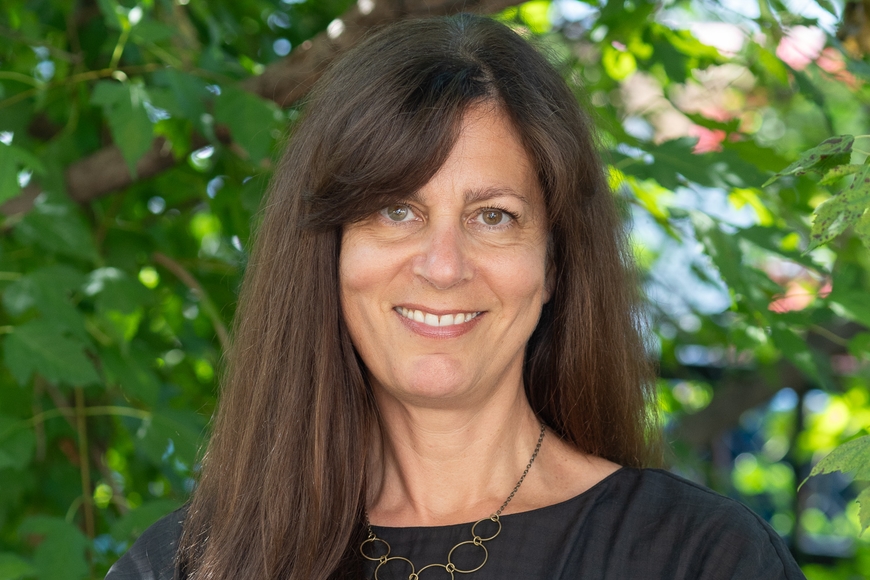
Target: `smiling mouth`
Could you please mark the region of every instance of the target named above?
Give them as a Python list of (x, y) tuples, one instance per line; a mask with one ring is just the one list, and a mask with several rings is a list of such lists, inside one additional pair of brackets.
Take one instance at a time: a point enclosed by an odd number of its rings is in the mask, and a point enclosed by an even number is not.
[(396, 307), (395, 310), (402, 316), (408, 319), (433, 327), (442, 327), (458, 325), (466, 323), (472, 320), (478, 316), (481, 312), (462, 312), (451, 314), (447, 314), (439, 316), (419, 310), (410, 309), (402, 307)]

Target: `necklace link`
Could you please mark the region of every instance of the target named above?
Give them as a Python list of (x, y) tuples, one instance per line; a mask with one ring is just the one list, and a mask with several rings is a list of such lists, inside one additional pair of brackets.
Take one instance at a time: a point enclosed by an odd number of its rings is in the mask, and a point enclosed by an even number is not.
[[(390, 544), (376, 535), (369, 521), (367, 511), (365, 515), (365, 524), (368, 530), (368, 538), (361, 543), (359, 549), (360, 553), (366, 560), (378, 562), (374, 576), (374, 580), (380, 580), (378, 575), (382, 566), (392, 561), (402, 561), (410, 565), (411, 571), (407, 580), (419, 580), (419, 574), (427, 569), (435, 567), (444, 568), (450, 575), (451, 579), (455, 578), (453, 573), (469, 574), (480, 569), (487, 563), (489, 553), (484, 543), (493, 540), (500, 534), (502, 527), (500, 516), (517, 492), (528, 474), (540, 450), (545, 433), (545, 425), (541, 422), (541, 431), (535, 448), (526, 467), (517, 483), (499, 509), (488, 517), (477, 521), (471, 527), (472, 540), (465, 540), (455, 545), (448, 552), (446, 564), (434, 563), (426, 565), (417, 571), (415, 566), (409, 559), (399, 556), (390, 556), (391, 550)], [(483, 560), (477, 567), (467, 570), (460, 569), (451, 561), (453, 554), (461, 545), (470, 545), (483, 549)], [(490, 537), (483, 537), (476, 533), (476, 527), (486, 521), (491, 521), (499, 526)], [(386, 552), (379, 556), (371, 556), (364, 552), (367, 544), (374, 546), (376, 541), (384, 544)]]

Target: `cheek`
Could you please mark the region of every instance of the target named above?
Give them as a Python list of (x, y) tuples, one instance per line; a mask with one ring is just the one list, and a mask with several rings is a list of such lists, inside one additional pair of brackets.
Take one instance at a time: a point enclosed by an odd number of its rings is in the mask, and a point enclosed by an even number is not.
[(342, 307), (349, 326), (358, 325), (360, 321), (374, 314), (380, 309), (380, 302), (390, 281), (395, 277), (397, 265), (394, 253), (386, 251), (384, 247), (372, 243), (368, 243), (351, 234), (346, 234), (343, 238), (339, 263), (339, 278)]
[(497, 294), (521, 307), (535, 307), (543, 305), (548, 299), (546, 272), (546, 254), (535, 245), (527, 248), (508, 259), (497, 260), (493, 259), (485, 266), (481, 264), (489, 273), (489, 278)]

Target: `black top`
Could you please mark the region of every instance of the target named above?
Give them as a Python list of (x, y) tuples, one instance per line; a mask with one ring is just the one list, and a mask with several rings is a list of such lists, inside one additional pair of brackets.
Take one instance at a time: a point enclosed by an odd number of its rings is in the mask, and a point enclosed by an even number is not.
[[(496, 538), (484, 543), (489, 555), (484, 567), (470, 574), (458, 574), (454, 577), (472, 580), (536, 579), (578, 579), (709, 580), (728, 579), (755, 580), (806, 579), (781, 539), (764, 520), (737, 502), (663, 470), (622, 468), (585, 492), (560, 504), (501, 517), (502, 530)], [(107, 580), (168, 580), (172, 578), (172, 560), (181, 528), (182, 512), (175, 512), (150, 527), (108, 573)], [(470, 523), (435, 527), (391, 528), (372, 526), (377, 536), (390, 543), (392, 556), (402, 556), (415, 563), (417, 571), (429, 563), (447, 563), (447, 554), (454, 545), (473, 538)], [(475, 568), (483, 559), (482, 549), (467, 543), (455, 551), (451, 560), (461, 569)], [(379, 580), (406, 580), (411, 570), (406, 563), (390, 561), (379, 570)], [(420, 580), (449, 578), (443, 567), (422, 571)], [(490, 521), (475, 529), (484, 538), (496, 530)], [(378, 562), (370, 562), (366, 570), (370, 579)], [(373, 545), (370, 554), (379, 555)]]

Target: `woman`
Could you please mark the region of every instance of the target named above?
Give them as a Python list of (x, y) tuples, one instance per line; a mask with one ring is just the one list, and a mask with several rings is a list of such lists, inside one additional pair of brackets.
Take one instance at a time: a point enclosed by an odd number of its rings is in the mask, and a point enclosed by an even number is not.
[(657, 454), (652, 378), (638, 324), (637, 294), (614, 200), (608, 190), (588, 123), (562, 79), (527, 43), (503, 25), (481, 17), (466, 16), (407, 22), (387, 28), (347, 54), (319, 83), (276, 174), (244, 286), (224, 390), (200, 482), (188, 507), (153, 526), (107, 577), (218, 579), (435, 578), (467, 573), (473, 578), (803, 578), (778, 536), (748, 509), (662, 471), (637, 469), (655, 463)]

